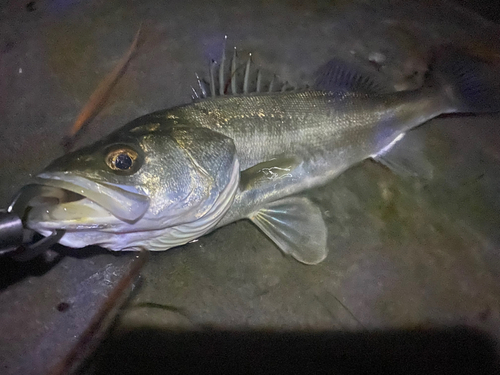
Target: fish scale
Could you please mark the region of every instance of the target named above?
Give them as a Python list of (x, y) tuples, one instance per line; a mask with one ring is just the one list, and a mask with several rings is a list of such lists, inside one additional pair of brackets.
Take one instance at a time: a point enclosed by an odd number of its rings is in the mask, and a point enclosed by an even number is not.
[[(423, 117), (434, 118), (436, 110), (434, 105), (436, 94), (414, 92), (402, 99), (400, 94), (393, 94), (391, 100), (386, 97), (373, 97), (325, 92), (309, 91), (300, 93), (270, 94), (209, 99), (191, 105), (156, 113), (159, 118), (174, 113), (179, 122), (208, 128), (221, 133), (234, 140), (242, 170), (283, 154), (289, 153), (312, 157), (317, 153), (335, 153), (355, 148), (352, 158), (359, 161), (373, 154), (382, 146), (378, 140), (377, 134), (391, 131), (383, 140), (388, 144), (401, 132)], [(404, 103), (403, 114), (406, 118), (405, 123), (400, 120), (401, 115), (397, 111), (397, 101)], [(423, 101), (427, 108), (425, 112), (415, 104)]]

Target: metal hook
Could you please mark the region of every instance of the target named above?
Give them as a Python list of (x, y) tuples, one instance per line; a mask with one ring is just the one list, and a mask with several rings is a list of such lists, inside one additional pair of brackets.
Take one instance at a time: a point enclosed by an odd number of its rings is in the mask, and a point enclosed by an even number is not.
[(12, 254), (12, 258), (17, 261), (28, 261), (41, 254), (48, 250), (51, 246), (55, 244), (61, 239), (65, 232), (64, 230), (54, 230), (50, 235), (32, 244), (25, 246), (17, 253)]
[(22, 221), (15, 213), (9, 212), (5, 210), (0, 210), (0, 254), (5, 254), (14, 251), (23, 244), (24, 240), (24, 229)]
[(55, 230), (48, 236), (34, 243), (30, 243), (35, 232), (24, 227), (22, 220), (31, 198), (43, 188), (43, 186), (34, 184), (24, 186), (13, 199), (7, 210), (0, 210), (0, 255), (8, 254), (14, 259), (20, 261), (27, 261), (39, 255), (49, 249), (49, 247), (58, 242), (65, 232), (64, 230)]
[(9, 212), (5, 210), (0, 210), (0, 255), (8, 254), (14, 259), (18, 261), (26, 261), (34, 258), (47, 250), (61, 239), (65, 232), (64, 230), (54, 230), (49, 236), (45, 237), (34, 243), (28, 244), (32, 239), (35, 232), (29, 229), (24, 228), (22, 221), (14, 212)]

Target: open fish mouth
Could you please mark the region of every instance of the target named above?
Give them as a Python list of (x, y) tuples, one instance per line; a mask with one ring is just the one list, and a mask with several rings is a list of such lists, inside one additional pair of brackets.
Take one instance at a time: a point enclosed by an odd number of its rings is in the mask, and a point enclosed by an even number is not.
[(140, 219), (147, 211), (149, 207), (149, 198), (135, 189), (130, 187), (100, 182), (87, 178), (63, 172), (44, 173), (36, 177), (33, 185), (28, 185), (25, 190), (20, 192), (19, 196), (29, 208), (26, 219), (27, 226), (35, 230), (46, 229), (67, 229), (80, 230), (102, 228), (120, 224), (124, 222), (133, 223)]

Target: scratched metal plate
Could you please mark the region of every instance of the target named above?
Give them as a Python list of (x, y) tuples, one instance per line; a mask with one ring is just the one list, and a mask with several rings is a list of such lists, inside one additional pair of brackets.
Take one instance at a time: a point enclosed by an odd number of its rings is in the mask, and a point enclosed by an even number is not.
[[(283, 257), (276, 247), (249, 222), (231, 224), (187, 246), (153, 255), (143, 272), (143, 283), (118, 322), (116, 334), (146, 327), (174, 329), (223, 328), (362, 331), (368, 329), (391, 329), (439, 325), (470, 325), (500, 338), (500, 282), (499, 225), (500, 147), (499, 115), (437, 118), (408, 135), (398, 146), (404, 148), (420, 142), (435, 167), (434, 180), (405, 179), (368, 160), (326, 186), (306, 193), (320, 205), (328, 224), (330, 254), (323, 264), (312, 268)], [(144, 22), (145, 41), (112, 96), (108, 107), (97, 117), (82, 141), (87, 144), (139, 115), (190, 101), (189, 86), (195, 83), (194, 72), (205, 72), (208, 60), (219, 58), (224, 34), (244, 52), (252, 52), (256, 62), (291, 82), (307, 83), (317, 67), (337, 54), (379, 70), (399, 89), (420, 85), (431, 45), (451, 41), (468, 47), (493, 60), (500, 49), (499, 27), (447, 2), (433, 2), (432, 10), (423, 3), (368, 2), (233, 2), (221, 3), (171, 1), (166, 4), (155, 2), (94, 1), (13, 2), (0, 6), (0, 144), (0, 203), (5, 206), (14, 192), (45, 164), (62, 153), (60, 140), (100, 80), (110, 71), (131, 42), (140, 22)], [(51, 268), (37, 260), (22, 266), (2, 259), (0, 306), (0, 373), (5, 374), (41, 374), (53, 367), (76, 341), (104, 299), (134, 258), (130, 255), (119, 256), (91, 249), (71, 252)]]

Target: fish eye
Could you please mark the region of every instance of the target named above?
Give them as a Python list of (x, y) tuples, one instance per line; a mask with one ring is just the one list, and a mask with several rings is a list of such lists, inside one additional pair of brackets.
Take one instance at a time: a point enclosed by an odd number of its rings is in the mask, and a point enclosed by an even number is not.
[(106, 163), (111, 170), (122, 171), (130, 171), (134, 165), (138, 157), (138, 153), (133, 150), (128, 148), (120, 148), (109, 152), (106, 157)]
[(125, 153), (121, 153), (123, 154), (120, 154), (114, 159), (114, 163), (115, 167), (122, 170), (126, 170), (130, 168), (131, 167), (133, 162), (129, 155)]

